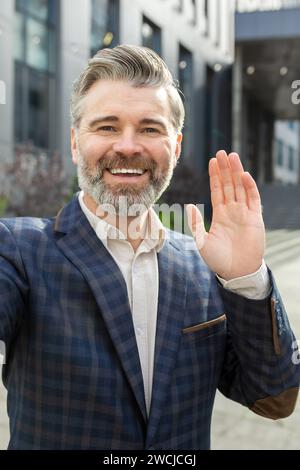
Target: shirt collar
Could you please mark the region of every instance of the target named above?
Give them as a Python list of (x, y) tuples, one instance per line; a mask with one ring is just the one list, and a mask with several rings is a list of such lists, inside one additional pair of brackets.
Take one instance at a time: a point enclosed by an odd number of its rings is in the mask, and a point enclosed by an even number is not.
[[(108, 240), (116, 240), (120, 242), (126, 241), (125, 235), (115, 227), (94, 214), (86, 205), (83, 198), (84, 196), (84, 192), (80, 191), (78, 199), (81, 208), (98, 237), (103, 243), (106, 248), (108, 247)], [(145, 238), (141, 244), (147, 251), (154, 249), (158, 252), (162, 249), (167, 237), (167, 232), (153, 208), (151, 208), (148, 212), (146, 224)]]

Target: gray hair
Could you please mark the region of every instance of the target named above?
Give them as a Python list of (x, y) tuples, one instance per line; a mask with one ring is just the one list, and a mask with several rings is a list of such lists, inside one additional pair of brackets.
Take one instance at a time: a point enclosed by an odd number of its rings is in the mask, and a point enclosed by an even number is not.
[(90, 59), (87, 65), (73, 85), (71, 96), (70, 110), (72, 127), (78, 128), (82, 115), (81, 103), (84, 97), (93, 84), (98, 80), (127, 81), (135, 87), (164, 87), (167, 93), (170, 105), (172, 117), (172, 123), (176, 132), (181, 132), (183, 127), (185, 111), (179, 92), (178, 83), (173, 78), (167, 66), (160, 56), (150, 49), (145, 47), (129, 45), (120, 45), (111, 49), (107, 48), (101, 50), (96, 53), (94, 57)]

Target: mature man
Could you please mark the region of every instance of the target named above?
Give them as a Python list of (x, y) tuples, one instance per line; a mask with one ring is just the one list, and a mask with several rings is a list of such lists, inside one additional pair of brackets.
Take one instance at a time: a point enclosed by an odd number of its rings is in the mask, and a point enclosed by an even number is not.
[[(8, 353), (3, 378), (8, 391), (8, 408), (11, 436), (9, 449), (209, 449), (211, 416), (216, 389), (260, 415), (274, 419), (288, 416), (294, 408), (299, 385), (300, 369), (292, 360), (294, 338), (283, 305), (271, 274), (264, 263), (264, 231), (259, 194), (254, 181), (244, 170), (237, 154), (220, 151), (209, 163), (213, 212), (213, 220), (209, 233), (205, 232), (200, 213), (193, 204), (187, 207), (192, 232), (195, 238), (194, 249), (187, 249), (192, 239), (184, 235), (178, 236), (163, 227), (151, 207), (168, 185), (180, 153), (184, 113), (180, 97), (167, 67), (155, 53), (143, 47), (119, 46), (111, 50), (102, 50), (91, 60), (74, 85), (71, 104), (73, 161), (77, 165), (81, 192), (52, 219), (19, 218), (2, 220), (0, 234), (0, 339), (5, 341)], [(136, 205), (145, 209), (135, 213)]]

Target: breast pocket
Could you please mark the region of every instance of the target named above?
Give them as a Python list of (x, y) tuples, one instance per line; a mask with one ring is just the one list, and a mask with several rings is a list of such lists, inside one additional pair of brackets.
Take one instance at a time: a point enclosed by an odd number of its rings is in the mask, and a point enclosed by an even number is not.
[(214, 319), (204, 322), (191, 326), (182, 329), (183, 338), (187, 341), (197, 341), (200, 339), (212, 336), (219, 334), (224, 333), (226, 329), (226, 315), (222, 314)]

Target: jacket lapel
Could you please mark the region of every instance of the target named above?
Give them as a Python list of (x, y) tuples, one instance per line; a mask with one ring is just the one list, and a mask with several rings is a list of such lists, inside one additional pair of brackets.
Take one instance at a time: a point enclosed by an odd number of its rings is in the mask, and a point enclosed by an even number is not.
[(175, 369), (176, 360), (181, 338), (181, 333), (184, 321), (187, 285), (187, 279), (183, 257), (174, 241), (168, 239), (158, 255), (159, 273), (159, 294), (156, 335), (154, 372), (151, 405), (147, 434), (146, 448), (152, 445), (154, 437), (169, 389), (173, 370)]
[(56, 218), (54, 230), (59, 234), (57, 245), (67, 258), (80, 270), (94, 295), (105, 322), (111, 338), (144, 419), (146, 423), (147, 417), (142, 374), (131, 311), (129, 305), (126, 285), (123, 277), (117, 265), (95, 233), (80, 207), (77, 196), (75, 196), (69, 205), (65, 206), (60, 212)]

